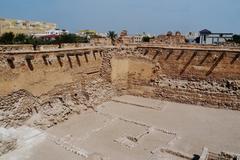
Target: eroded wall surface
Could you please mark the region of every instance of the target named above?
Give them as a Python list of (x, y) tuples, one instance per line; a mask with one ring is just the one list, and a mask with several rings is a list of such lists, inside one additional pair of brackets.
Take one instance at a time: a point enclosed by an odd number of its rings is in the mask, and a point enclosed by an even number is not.
[(115, 95), (115, 91), (111, 84), (100, 76), (100, 70), (102, 66), (102, 53), (109, 49), (90, 48), (88, 49), (84, 49), (45, 51), (43, 52), (39, 51), (25, 52), (27, 51), (17, 52), (12, 52), (0, 54), (0, 120), (0, 126), (7, 127), (13, 127), (25, 124), (42, 128), (50, 127), (58, 123), (68, 119), (71, 114), (84, 112), (90, 109), (94, 111), (96, 106), (109, 99)]
[[(174, 101), (184, 103), (198, 104), (218, 108), (224, 108), (236, 110), (240, 110), (240, 63), (239, 59), (240, 55), (239, 50), (215, 48), (210, 49), (202, 48), (164, 47), (139, 47), (129, 51), (124, 50), (114, 51), (111, 59), (112, 75), (119, 75), (111, 78), (111, 80), (114, 84), (122, 86), (124, 82), (125, 87), (124, 91), (130, 94), (151, 97), (160, 98), (164, 100)], [(126, 75), (126, 71), (122, 72), (120, 68), (123, 64), (124, 60), (128, 69), (127, 77)]]
[(0, 55), (0, 71), (1, 75), (0, 80), (0, 95), (5, 95), (17, 90), (22, 89), (26, 90), (37, 96), (46, 93), (54, 88), (55, 86), (63, 84), (75, 82), (85, 78), (89, 75), (94, 74), (98, 74), (101, 66), (102, 60), (101, 56), (100, 51), (80, 50), (73, 51), (69, 50), (70, 51), (50, 52), (37, 52), (29, 53), (27, 52), (19, 54), (18, 53), (10, 54), (4, 54)]

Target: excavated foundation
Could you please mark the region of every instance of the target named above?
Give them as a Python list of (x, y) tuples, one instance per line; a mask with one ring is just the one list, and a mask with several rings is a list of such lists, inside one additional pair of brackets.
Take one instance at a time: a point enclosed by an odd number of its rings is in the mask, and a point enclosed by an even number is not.
[[(32, 51), (9, 51), (0, 53), (0, 118), (1, 134), (0, 155), (16, 157), (20, 154), (28, 154), (29, 150), (36, 154), (30, 156), (41, 159), (32, 149), (44, 146), (61, 147), (53, 153), (66, 152), (67, 158), (94, 159), (94, 158), (111, 159), (163, 159), (192, 159), (194, 154), (204, 157), (223, 157), (231, 159), (239, 157), (237, 149), (240, 145), (238, 133), (240, 104), (240, 63), (239, 58), (240, 50), (236, 48), (226, 48), (195, 46), (136, 46), (123, 48), (111, 47), (93, 47), (64, 50)], [(112, 133), (115, 137), (109, 137), (94, 148), (95, 141), (91, 142), (91, 138), (102, 138)], [(136, 98), (132, 97), (114, 98), (122, 95), (132, 95), (151, 99)], [(24, 148), (28, 143), (27, 138), (32, 139), (33, 146), (29, 148)], [(85, 117), (91, 128), (85, 128), (81, 121), (85, 121)], [(78, 121), (86, 131), (86, 133), (77, 127)], [(182, 113), (182, 117), (177, 122), (173, 119), (180, 116), (177, 112)], [(62, 127), (65, 123), (70, 125), (69, 132), (65, 132), (69, 126)], [(209, 123), (210, 126), (197, 128), (197, 124), (201, 126)], [(208, 147), (208, 151), (201, 152), (202, 147)], [(184, 126), (185, 121), (193, 121), (188, 125)], [(98, 120), (101, 125), (96, 128), (95, 124)], [(222, 143), (218, 143), (218, 139), (225, 139)], [(216, 126), (224, 122), (222, 128)], [(230, 133), (219, 134), (224, 130)], [(27, 139), (19, 138), (26, 134)], [(23, 146), (23, 150), (19, 151), (19, 146)], [(112, 126), (119, 126), (120, 131)], [(171, 117), (163, 117), (164, 113)], [(106, 146), (113, 146), (112, 150)], [(216, 137), (210, 138), (213, 133)], [(123, 149), (125, 152), (116, 152)], [(79, 139), (71, 134), (81, 137)], [(127, 128), (131, 128), (129, 134)]]

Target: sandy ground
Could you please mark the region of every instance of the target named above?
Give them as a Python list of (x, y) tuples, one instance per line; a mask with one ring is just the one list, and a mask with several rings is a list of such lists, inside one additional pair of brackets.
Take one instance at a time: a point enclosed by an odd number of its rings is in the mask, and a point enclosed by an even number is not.
[(74, 116), (69, 120), (46, 131), (37, 131), (29, 128), (29, 133), (26, 127), (20, 134), (29, 136), (20, 139), (18, 149), (4, 155), (0, 159), (13, 160), (60, 160), (83, 160), (88, 159), (105, 160), (142, 160), (177, 159), (185, 159), (162, 151), (169, 150), (191, 157), (194, 153), (200, 155), (203, 147), (207, 147), (210, 151), (214, 152), (227, 151), (236, 153), (240, 153), (240, 112), (236, 111), (223, 110), (206, 108), (198, 106), (166, 102), (156, 100), (130, 96), (115, 97), (110, 101), (99, 106), (97, 112), (92, 112)]

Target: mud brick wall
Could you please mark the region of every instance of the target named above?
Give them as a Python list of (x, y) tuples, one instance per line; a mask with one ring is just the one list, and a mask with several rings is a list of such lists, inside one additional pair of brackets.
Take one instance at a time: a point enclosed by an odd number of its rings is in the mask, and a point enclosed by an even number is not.
[(141, 96), (159, 98), (164, 100), (173, 101), (184, 103), (197, 104), (210, 107), (240, 110), (240, 51), (235, 49), (210, 48), (202, 47), (195, 48), (177, 47), (139, 47), (129, 51), (114, 51), (110, 54), (112, 55), (111, 66), (111, 79), (114, 84), (118, 86), (126, 86), (123, 91), (127, 90), (129, 94), (137, 95)]
[(95, 110), (96, 106), (110, 99), (115, 95), (116, 91), (110, 83), (101, 77), (100, 71), (103, 66), (102, 59), (102, 52), (106, 52), (109, 49), (95, 48), (82, 48), (80, 49), (45, 51), (11, 52), (0, 54), (0, 126), (7, 127), (14, 127), (28, 124), (26, 125), (35, 126), (44, 129), (66, 120), (73, 114), (79, 114), (88, 110)]
[(0, 54), (0, 96), (6, 95), (18, 90), (23, 89), (28, 91), (37, 96), (46, 93), (58, 85), (70, 83), (77, 81), (79, 81), (82, 77), (86, 77), (94, 75), (95, 77), (99, 76), (99, 73), (102, 62), (101, 49), (77, 49), (73, 50), (69, 50), (47, 51), (16, 52), (12, 52), (4, 53)]
[(105, 48), (99, 48), (95, 47), (72, 49), (64, 49), (44, 51), (32, 51), (6, 52), (0, 54), (0, 97), (5, 96), (20, 90), (25, 90), (34, 96), (41, 97), (53, 92), (57, 86), (64, 86), (68, 84), (75, 84), (80, 83), (82, 87), (85, 82), (90, 82), (100, 78), (112, 83), (112, 86), (118, 90), (120, 94), (129, 94), (157, 98), (164, 100), (173, 101), (184, 103), (197, 104), (210, 107), (240, 110), (240, 49), (236, 48), (232, 48), (185, 45), (178, 46), (176, 45), (172, 46), (166, 45), (152, 46), (148, 46), (117, 47)]

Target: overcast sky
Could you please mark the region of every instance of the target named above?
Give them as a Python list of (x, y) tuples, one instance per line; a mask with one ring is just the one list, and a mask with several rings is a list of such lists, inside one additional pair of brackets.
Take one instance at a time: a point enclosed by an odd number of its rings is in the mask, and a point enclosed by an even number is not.
[(57, 23), (60, 28), (65, 28), (71, 31), (75, 32), (81, 29), (94, 29), (100, 32), (106, 32), (109, 30), (114, 30), (118, 32), (126, 28), (130, 33), (140, 33), (144, 32), (153, 33), (164, 33), (170, 30), (173, 31), (180, 31), (185, 33), (189, 31), (198, 31), (206, 28), (214, 32), (229, 32), (240, 33), (240, 0), (1, 0), (0, 9), (0, 17), (8, 18), (25, 19), (52, 22)]

